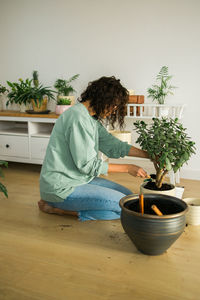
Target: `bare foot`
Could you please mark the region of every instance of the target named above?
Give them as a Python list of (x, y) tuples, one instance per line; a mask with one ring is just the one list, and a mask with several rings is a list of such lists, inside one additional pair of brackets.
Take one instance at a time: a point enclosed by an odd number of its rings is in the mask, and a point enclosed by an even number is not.
[(41, 199), (38, 203), (39, 209), (44, 212), (47, 213), (51, 214), (66, 215), (70, 215), (77, 216), (78, 218), (78, 213), (75, 211), (70, 211), (64, 210), (57, 208), (55, 208), (46, 203), (45, 201)]

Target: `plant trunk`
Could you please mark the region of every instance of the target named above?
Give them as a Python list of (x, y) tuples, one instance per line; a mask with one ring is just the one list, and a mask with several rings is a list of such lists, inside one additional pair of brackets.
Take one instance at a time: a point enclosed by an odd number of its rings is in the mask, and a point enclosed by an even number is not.
[(161, 188), (163, 183), (164, 178), (168, 171), (167, 170), (159, 169), (158, 171), (157, 169), (156, 178), (156, 186), (159, 188)]

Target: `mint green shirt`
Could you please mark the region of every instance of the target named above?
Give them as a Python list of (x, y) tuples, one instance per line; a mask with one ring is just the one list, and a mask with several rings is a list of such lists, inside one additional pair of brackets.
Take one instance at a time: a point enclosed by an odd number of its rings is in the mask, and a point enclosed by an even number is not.
[(53, 129), (47, 149), (40, 176), (40, 189), (41, 199), (52, 202), (62, 202), (68, 195), (72, 193), (75, 187), (89, 182), (93, 179), (101, 174), (107, 174), (108, 167), (108, 163), (99, 158), (99, 151), (100, 151), (110, 158), (119, 158), (128, 155), (131, 145), (121, 141), (109, 133), (99, 121), (90, 116), (89, 112), (83, 104), (78, 103), (67, 110), (59, 117)]

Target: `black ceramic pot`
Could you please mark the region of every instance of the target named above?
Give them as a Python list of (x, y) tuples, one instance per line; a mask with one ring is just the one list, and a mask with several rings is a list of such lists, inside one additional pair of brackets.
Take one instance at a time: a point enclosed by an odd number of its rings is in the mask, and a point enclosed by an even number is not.
[[(125, 231), (140, 252), (149, 255), (159, 255), (166, 251), (176, 240), (182, 233), (186, 224), (185, 215), (188, 209), (187, 204), (181, 200), (172, 196), (157, 194), (144, 194), (144, 214), (139, 213), (139, 196), (135, 194), (123, 197), (120, 201), (121, 213), (121, 222)], [(152, 210), (150, 206), (154, 204), (157, 206), (163, 214), (163, 216), (157, 216)]]

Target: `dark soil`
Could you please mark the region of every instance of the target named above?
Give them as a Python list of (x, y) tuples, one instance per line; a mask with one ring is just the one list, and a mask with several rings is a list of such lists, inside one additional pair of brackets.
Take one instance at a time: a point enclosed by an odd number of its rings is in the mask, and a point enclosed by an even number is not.
[(162, 184), (161, 188), (157, 188), (156, 184), (154, 183), (156, 182), (147, 182), (147, 184), (143, 187), (150, 190), (162, 191), (171, 190), (172, 188), (172, 186), (166, 183)]
[[(174, 202), (168, 200), (160, 199), (156, 199), (156, 196), (155, 199), (151, 199), (145, 198), (144, 201), (144, 212), (145, 214), (156, 215), (156, 214), (151, 208), (152, 205), (156, 205), (158, 208), (163, 214), (164, 215), (175, 214), (180, 212), (184, 209)], [(124, 206), (128, 209), (139, 213), (140, 212), (139, 205), (139, 199), (137, 200), (131, 200), (126, 202)]]

